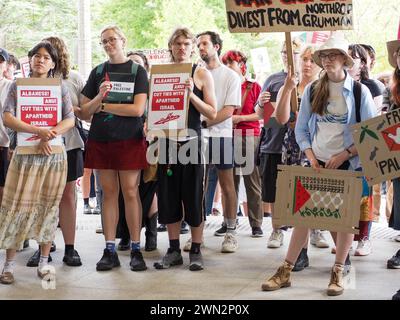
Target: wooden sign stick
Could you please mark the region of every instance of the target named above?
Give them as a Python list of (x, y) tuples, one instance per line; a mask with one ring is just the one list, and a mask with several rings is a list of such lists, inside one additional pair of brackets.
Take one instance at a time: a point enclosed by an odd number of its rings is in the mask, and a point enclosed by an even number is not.
[[(291, 66), (292, 73), (295, 75), (296, 71), (294, 63), (293, 52), (291, 34), (290, 32), (285, 32), (286, 48), (287, 55), (288, 67)], [(291, 94), (291, 111), (295, 113), (296, 112), (298, 111), (298, 103), (297, 92), (297, 88), (294, 88), (294, 89)]]

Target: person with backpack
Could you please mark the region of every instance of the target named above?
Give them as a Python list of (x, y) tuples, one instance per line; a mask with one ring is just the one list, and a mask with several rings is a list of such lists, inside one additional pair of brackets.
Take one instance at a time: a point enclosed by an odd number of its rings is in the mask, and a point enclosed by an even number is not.
[[(339, 170), (354, 170), (360, 168), (360, 163), (350, 130), (351, 126), (356, 123), (374, 117), (377, 112), (370, 92), (367, 87), (354, 81), (348, 73), (346, 68), (351, 68), (354, 62), (348, 53), (348, 43), (344, 39), (333, 37), (312, 54), (316, 64), (323, 68), (320, 79), (306, 87), (302, 99), (299, 113), (295, 129), (296, 140), (300, 148), (304, 152), (312, 167), (318, 174), (320, 167)], [(288, 251), (284, 262), (273, 276), (265, 281), (262, 285), (262, 291), (271, 291), (291, 286), (290, 276), (295, 263), (309, 234), (309, 229), (302, 227), (294, 227)], [(329, 296), (341, 295), (344, 291), (343, 283), (345, 261), (348, 255), (354, 236), (350, 233), (338, 232), (332, 237), (336, 238), (336, 251), (335, 262), (331, 272), (331, 277), (327, 292)]]
[(131, 257), (130, 266), (132, 271), (142, 271), (147, 269), (144, 259), (140, 250), (140, 239), (142, 208), (139, 195), (139, 185), (141, 170), (147, 168), (146, 154), (147, 144), (144, 136), (142, 115), (145, 109), (149, 85), (146, 70), (125, 56), (124, 50), (126, 43), (126, 38), (121, 30), (116, 26), (108, 26), (101, 31), (101, 43), (109, 59), (92, 70), (86, 85), (82, 91), (83, 97), (81, 105), (83, 117), (88, 118), (93, 115), (92, 122), (86, 147), (85, 167), (98, 170), (104, 197), (102, 211), (103, 217), (103, 232), (105, 236), (106, 244), (101, 260), (97, 263), (96, 270), (101, 271), (110, 270), (121, 265), (115, 248), (116, 228), (118, 218), (118, 199), (120, 182), (125, 204), (125, 214), (131, 239)]

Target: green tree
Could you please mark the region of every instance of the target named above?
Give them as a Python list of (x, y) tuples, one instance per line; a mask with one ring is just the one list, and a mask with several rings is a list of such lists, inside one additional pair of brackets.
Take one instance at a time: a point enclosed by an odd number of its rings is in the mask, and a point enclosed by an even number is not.
[(27, 55), (28, 50), (45, 37), (52, 35), (57, 35), (63, 38), (70, 47), (74, 48), (76, 42), (77, 26), (77, 9), (76, 0), (71, 1), (55, 0), (34, 0), (28, 1), (2, 0), (0, 3), (0, 44), (18, 56), (23, 56)]

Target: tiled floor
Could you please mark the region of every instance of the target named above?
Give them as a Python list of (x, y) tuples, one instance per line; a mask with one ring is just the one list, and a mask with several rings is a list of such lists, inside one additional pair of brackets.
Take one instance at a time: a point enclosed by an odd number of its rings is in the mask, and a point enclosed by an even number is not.
[[(373, 252), (369, 257), (352, 257), (353, 270), (348, 278), (347, 288), (342, 296), (334, 298), (328, 297), (325, 292), (330, 276), (329, 272), (335, 257), (330, 253), (330, 249), (318, 249), (313, 247), (309, 248), (310, 267), (301, 272), (292, 274), (292, 287), (273, 292), (262, 292), (259, 287), (265, 278), (273, 274), (284, 258), (290, 238), (290, 231), (285, 233), (284, 246), (279, 249), (267, 249), (266, 242), (271, 230), (271, 219), (264, 219), (264, 238), (251, 238), (248, 224), (245, 218), (241, 218), (238, 230), (239, 250), (233, 254), (221, 254), (220, 249), (223, 238), (213, 236), (213, 232), (220, 225), (221, 217), (210, 217), (205, 230), (205, 246), (203, 252), (206, 269), (200, 272), (192, 272), (188, 270), (188, 254), (184, 253), (184, 265), (168, 270), (154, 270), (153, 265), (165, 252), (168, 243), (166, 232), (159, 233), (159, 250), (144, 255), (148, 268), (145, 272), (136, 273), (129, 270), (129, 252), (120, 252), (121, 267), (110, 272), (97, 272), (94, 267), (101, 256), (104, 245), (103, 235), (94, 233), (101, 217), (93, 215), (78, 215), (77, 237), (76, 246), (82, 258), (83, 266), (76, 268), (64, 266), (62, 262), (63, 252), (63, 239), (60, 231), (57, 232), (56, 242), (59, 248), (52, 255), (56, 273), (56, 290), (43, 290), (41, 281), (36, 275), (36, 269), (24, 267), (27, 260), (33, 253), (36, 245), (31, 240), (31, 247), (17, 255), (16, 280), (12, 286), (0, 285), (0, 299), (189, 299), (366, 299), (389, 299), (400, 287), (400, 270), (386, 270), (386, 261), (400, 248), (400, 244), (390, 239), (397, 233), (386, 228), (384, 223), (374, 224), (372, 232)], [(182, 246), (190, 235), (183, 235), (181, 242)], [(0, 254), (0, 261), (4, 262), (4, 250)]]

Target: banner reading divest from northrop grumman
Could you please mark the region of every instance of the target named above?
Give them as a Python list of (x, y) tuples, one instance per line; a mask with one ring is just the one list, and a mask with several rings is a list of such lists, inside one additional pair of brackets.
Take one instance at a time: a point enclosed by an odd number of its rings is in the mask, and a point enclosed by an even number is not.
[(225, 0), (226, 5), (228, 26), (231, 33), (239, 33), (280, 32), (303, 31), (328, 30), (344, 30), (353, 29), (353, 9), (352, 0)]

